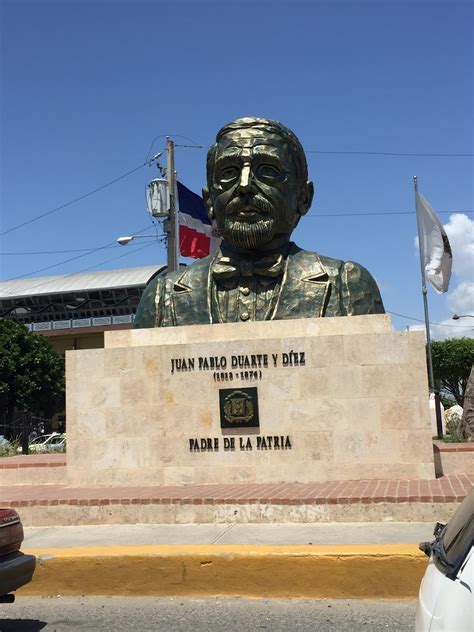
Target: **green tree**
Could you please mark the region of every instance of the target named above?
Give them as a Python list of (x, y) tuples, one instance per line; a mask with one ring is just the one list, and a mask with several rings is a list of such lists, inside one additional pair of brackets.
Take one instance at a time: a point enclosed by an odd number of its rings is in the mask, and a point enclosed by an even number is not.
[(431, 345), (434, 379), (436, 388), (440, 390), (444, 390), (452, 396), (460, 406), (462, 406), (470, 372), (474, 362), (474, 338), (458, 338), (432, 342)]
[(29, 332), (24, 325), (0, 318), (0, 410), (11, 413), (15, 408), (37, 414), (49, 416), (61, 410), (64, 405), (64, 360), (53, 348), (46, 337)]

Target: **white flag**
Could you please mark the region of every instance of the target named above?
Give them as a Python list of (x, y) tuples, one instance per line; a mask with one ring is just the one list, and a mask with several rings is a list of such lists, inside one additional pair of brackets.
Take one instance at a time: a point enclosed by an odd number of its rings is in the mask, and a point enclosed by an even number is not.
[(421, 260), (425, 268), (429, 282), (436, 291), (441, 294), (447, 292), (451, 275), (452, 261), (452, 253), (448, 238), (445, 231), (434, 210), (423, 196), (417, 192), (416, 195), (416, 210), (418, 222), (419, 236), (419, 244), (421, 255)]

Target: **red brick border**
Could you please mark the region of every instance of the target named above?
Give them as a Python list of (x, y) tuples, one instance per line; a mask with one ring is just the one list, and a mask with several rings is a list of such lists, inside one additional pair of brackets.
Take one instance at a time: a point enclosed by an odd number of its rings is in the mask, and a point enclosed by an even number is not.
[(474, 442), (458, 443), (448, 443), (438, 440), (433, 441), (433, 446), (434, 452), (474, 452)]
[(302, 483), (207, 485), (131, 487), (106, 487), (74, 488), (61, 485), (44, 485), (12, 486), (0, 488), (0, 507), (11, 507), (65, 505), (97, 506), (113, 504), (130, 505), (174, 504), (179, 505), (263, 504), (270, 505), (346, 504), (405, 503), (409, 502), (432, 503), (461, 502), (474, 485), (474, 475), (459, 474), (430, 480), (379, 480), (345, 481)]
[(5, 469), (39, 468), (50, 467), (66, 467), (66, 454), (60, 453), (62, 454), (56, 454), (20, 455), (0, 458), (0, 470)]

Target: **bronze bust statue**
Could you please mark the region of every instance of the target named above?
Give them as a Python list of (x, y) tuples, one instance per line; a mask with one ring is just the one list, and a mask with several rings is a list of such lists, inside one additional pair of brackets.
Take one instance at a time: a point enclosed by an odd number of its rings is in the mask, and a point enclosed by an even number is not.
[(169, 275), (154, 278), (147, 286), (141, 299), (134, 324), (136, 328), (336, 316), (384, 313), (383, 303), (376, 283), (368, 271), (355, 262), (335, 260), (300, 248), (290, 241), (291, 234), (301, 218), (310, 208), (313, 195), (313, 184), (308, 180), (307, 165), (304, 150), (294, 133), (277, 121), (260, 118), (241, 118), (220, 129), (207, 157), (207, 186), (202, 190), (210, 217), (215, 220), (224, 240), (217, 252)]

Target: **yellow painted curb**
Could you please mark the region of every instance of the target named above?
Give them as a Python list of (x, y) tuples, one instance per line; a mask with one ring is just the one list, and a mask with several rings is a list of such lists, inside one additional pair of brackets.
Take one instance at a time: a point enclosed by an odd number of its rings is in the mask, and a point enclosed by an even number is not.
[(252, 597), (359, 598), (415, 598), (428, 560), (415, 545), (388, 545), (345, 545), (341, 546), (277, 545), (183, 545), (24, 549), (25, 553), (37, 555), (37, 567), (33, 581), (19, 591), (23, 595), (60, 595), (198, 596), (239, 595)]

